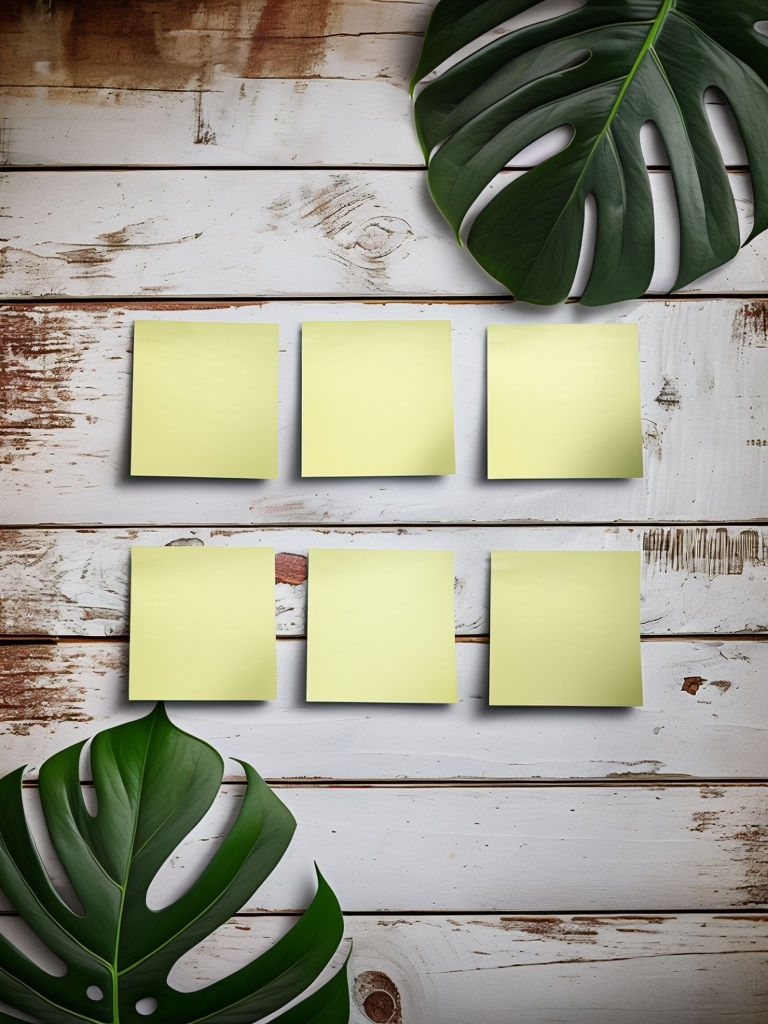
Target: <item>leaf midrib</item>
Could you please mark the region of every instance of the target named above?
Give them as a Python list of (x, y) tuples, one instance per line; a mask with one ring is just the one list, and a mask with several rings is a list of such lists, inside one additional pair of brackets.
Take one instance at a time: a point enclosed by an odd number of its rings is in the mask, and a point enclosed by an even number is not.
[[(186, 931), (220, 901), (223, 896), (235, 883), (243, 869), (242, 865), (236, 875), (228, 882), (226, 886), (213, 896), (194, 917), (185, 922), (182, 927), (178, 928), (162, 943), (151, 948), (142, 956), (132, 963), (117, 971), (117, 978), (125, 976), (166, 947), (175, 939)], [(158, 828), (147, 840), (131, 859), (132, 864), (137, 852), (141, 852), (157, 833)], [(189, 780), (184, 790), (174, 806), (177, 807), (181, 801), (184, 794), (190, 789), (191, 780)], [(251, 850), (257, 845), (258, 835), (254, 840)], [(166, 817), (170, 816), (170, 812)]]
[(120, 896), (117, 916), (113, 960), (109, 968), (112, 979), (112, 1008), (113, 1024), (119, 1024), (119, 1000), (118, 967), (119, 951), (122, 931), (123, 915), (126, 900), (128, 879), (134, 858), (134, 852), (141, 802), (141, 794), (145, 777), (150, 746), (154, 732), (155, 724), (153, 720), (150, 726), (150, 732), (143, 754), (137, 790), (139, 799), (137, 799), (129, 848), (131, 852), (126, 862), (126, 866), (122, 882), (116, 880), (120, 891)]
[[(661, 9), (652, 23), (645, 40), (622, 84), (602, 128), (596, 137), (584, 161), (584, 165), (568, 198), (547, 236), (547, 242), (551, 237), (579, 189), (597, 150), (607, 135), (618, 113), (624, 98), (646, 56), (652, 48), (670, 12), (676, 9), (677, 0), (663, 0)], [(527, 278), (528, 280), (542, 258), (540, 254)]]

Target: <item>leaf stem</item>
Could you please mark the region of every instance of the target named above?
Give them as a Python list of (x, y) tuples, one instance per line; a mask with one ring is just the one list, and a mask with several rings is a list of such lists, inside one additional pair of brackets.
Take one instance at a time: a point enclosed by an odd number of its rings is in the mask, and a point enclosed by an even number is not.
[(653, 45), (670, 10), (675, 8), (677, 0), (663, 0), (662, 6), (654, 21), (643, 45), (636, 58), (619, 91), (606, 120), (606, 124), (601, 134), (601, 138), (609, 128), (618, 112), (624, 97), (646, 55)]

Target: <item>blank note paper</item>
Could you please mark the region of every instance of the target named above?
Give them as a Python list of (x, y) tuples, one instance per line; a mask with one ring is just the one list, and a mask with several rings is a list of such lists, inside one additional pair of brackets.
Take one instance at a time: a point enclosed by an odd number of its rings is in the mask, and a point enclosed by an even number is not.
[(262, 548), (134, 547), (131, 552), (129, 699), (142, 700), (271, 700), (276, 696), (276, 659), (274, 591), (275, 571), (274, 550)]
[(277, 474), (277, 390), (278, 326), (269, 324), (137, 321), (134, 326), (131, 475), (222, 478), (274, 478)]
[(309, 553), (307, 698), (311, 701), (450, 703), (457, 700), (453, 600), (453, 553), (446, 551), (315, 550)]
[(640, 555), (635, 552), (592, 552), (498, 551), (491, 553), (491, 581), (490, 704), (503, 705), (641, 706), (642, 702), (640, 655)]
[(639, 349), (637, 325), (603, 325), (505, 325), (488, 327), (488, 477), (492, 479), (611, 478), (643, 476), (639, 368)]
[(450, 322), (446, 321), (306, 322), (302, 329), (302, 476), (397, 476), (454, 474), (455, 470)]

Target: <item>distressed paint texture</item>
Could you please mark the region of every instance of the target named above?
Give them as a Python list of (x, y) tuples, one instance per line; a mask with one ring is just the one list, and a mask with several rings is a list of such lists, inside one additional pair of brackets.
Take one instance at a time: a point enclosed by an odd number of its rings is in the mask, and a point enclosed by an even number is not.
[[(446, 781), (451, 780), (548, 782), (590, 780), (596, 783), (657, 783), (672, 780), (752, 780), (764, 775), (768, 726), (765, 681), (768, 676), (768, 645), (757, 640), (648, 642), (641, 644), (645, 705), (628, 715), (609, 709), (488, 709), (488, 642), (456, 644), (459, 701), (444, 715), (427, 706), (306, 705), (305, 696), (306, 642), (294, 639), (278, 642), (278, 697), (251, 714), (238, 705), (182, 704), (168, 707), (179, 726), (209, 741), (225, 753), (246, 756), (250, 750), (260, 770), (273, 779), (317, 780), (354, 779), (388, 784), (392, 780)], [(0, 717), (0, 775), (22, 761), (37, 766), (50, 753), (53, 742), (64, 745), (137, 714), (145, 707), (127, 701), (127, 644), (121, 641), (30, 643), (0, 649), (0, 693), (10, 693), (15, 710)], [(37, 699), (70, 691), (78, 683), (77, 706), (87, 726), (67, 718), (56, 722), (54, 737), (38, 715)], [(242, 770), (236, 762), (227, 762), (228, 779), (242, 780)]]
[[(636, 481), (490, 483), (485, 479), (483, 355), (486, 323), (539, 321), (546, 314), (511, 303), (462, 253), (428, 202), (406, 86), (435, 0), (212, 0), (202, 3), (101, 0), (98, 15), (77, 0), (8, 0), (0, 10), (0, 166), (0, 243), (0, 293), (23, 300), (0, 311), (0, 772), (39, 763), (57, 748), (143, 711), (127, 701), (128, 549), (137, 542), (178, 546), (262, 544), (274, 547), (280, 696), (264, 708), (175, 704), (173, 719), (270, 776), (301, 824), (291, 864), (252, 906), (222, 929), (220, 948), (193, 950), (185, 968), (199, 984), (236, 967), (249, 942), (263, 945), (285, 931), (305, 897), (315, 857), (348, 911), (354, 1024), (506, 1024), (512, 1017), (530, 1023), (613, 1024), (620, 1018), (658, 1024), (748, 1024), (767, 1015), (768, 806), (766, 760), (768, 652), (768, 395), (768, 242), (756, 238), (730, 265), (691, 286), (685, 298), (641, 301), (589, 312), (570, 304), (550, 313), (564, 322), (638, 322), (640, 328), (645, 479)], [(458, 475), (441, 481), (304, 482), (298, 476), (297, 390), (302, 319), (443, 317), (453, 322)], [(488, 551), (542, 547), (642, 552), (644, 707), (633, 712), (487, 708)], [(281, 475), (273, 485), (132, 479), (127, 475), (132, 321), (145, 315), (278, 322), (281, 330)], [(460, 700), (453, 709), (305, 705), (307, 550), (317, 545), (449, 548), (457, 550), (456, 599)], [(242, 797), (242, 768), (229, 761), (227, 785), (213, 815), (160, 874), (157, 893), (179, 893)], [(655, 290), (664, 292), (676, 275), (666, 152), (653, 140), (647, 149), (661, 229)], [(752, 219), (745, 153), (724, 104), (707, 107), (727, 162), (745, 232)], [(0, 913), (0, 930), (13, 933), (16, 919)]]
[(670, 529), (656, 528), (645, 531), (643, 542), (643, 551), (646, 563), (668, 572), (681, 572), (700, 573), (712, 576), (721, 575), (741, 575), (748, 566), (765, 566), (768, 549), (763, 531), (756, 528), (743, 529), (695, 527)]

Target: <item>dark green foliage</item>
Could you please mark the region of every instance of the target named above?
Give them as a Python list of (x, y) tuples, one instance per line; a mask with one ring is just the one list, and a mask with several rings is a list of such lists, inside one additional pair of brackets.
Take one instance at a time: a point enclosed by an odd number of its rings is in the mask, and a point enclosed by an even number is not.
[[(597, 214), (597, 236), (593, 269), (581, 301), (593, 305), (638, 297), (647, 290), (654, 268), (654, 219), (650, 187), (639, 140), (642, 124), (651, 121), (658, 127), (668, 153), (679, 212), (681, 247), (676, 289), (722, 265), (738, 251), (740, 243), (736, 210), (722, 158), (704, 109), (704, 91), (715, 86), (726, 94), (749, 156), (755, 203), (753, 237), (768, 226), (768, 40), (754, 25), (768, 16), (766, 0), (587, 0), (581, 9), (505, 33), (448, 69), (423, 88), (415, 102), (415, 117), (433, 198), (458, 236), (467, 211), (488, 183), (525, 147), (554, 129), (569, 125), (574, 133), (569, 145), (498, 192), (477, 216), (466, 241), (474, 258), (520, 300), (549, 305), (568, 297), (578, 263), (587, 197), (594, 196)], [(440, 0), (433, 13), (412, 87), (460, 50), (503, 22), (538, 5), (532, 0)]]
[[(44, 971), (0, 935), (0, 1001), (46, 1024), (92, 1021), (126, 1024), (156, 1020), (168, 1024), (251, 1024), (299, 997), (324, 969), (340, 944), (344, 925), (337, 900), (320, 875), (314, 901), (291, 930), (268, 951), (233, 974), (198, 991), (183, 994), (167, 985), (168, 972), (178, 959), (239, 910), (281, 860), (296, 826), (291, 813), (248, 764), (243, 763), (247, 784), (237, 816), (205, 868), (174, 903), (155, 912), (147, 907), (146, 892), (157, 871), (212, 805), (222, 780), (223, 762), (214, 748), (174, 727), (160, 705), (148, 717), (98, 733), (91, 743), (90, 762), (98, 808), (94, 817), (87, 811), (79, 778), (80, 743), (47, 759), (39, 773), (40, 798), (47, 831), (84, 913), (75, 912), (54, 889), (29, 830), (22, 801), (22, 768), (0, 780), (0, 888), (35, 934), (67, 965), (63, 978)], [(349, 1013), (346, 971), (340, 970), (316, 992), (274, 1019), (283, 1024), (346, 1024)], [(140, 1015), (135, 1004), (146, 998), (158, 1001), (152, 1017)], [(12, 1014), (0, 1012), (0, 1022), (20, 1020)]]

